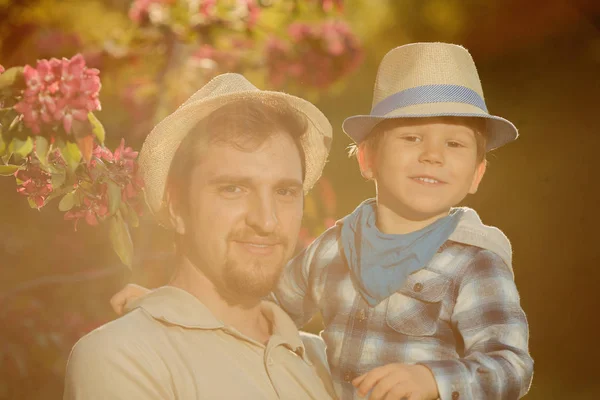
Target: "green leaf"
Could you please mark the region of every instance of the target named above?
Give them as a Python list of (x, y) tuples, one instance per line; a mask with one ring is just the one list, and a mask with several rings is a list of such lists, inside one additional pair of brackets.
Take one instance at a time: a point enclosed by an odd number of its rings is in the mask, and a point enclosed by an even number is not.
[(79, 165), (82, 158), (82, 155), (79, 149), (77, 144), (69, 141), (67, 141), (62, 148), (60, 148), (61, 153), (68, 165), (70, 170), (74, 172)]
[(30, 197), (29, 196), (28, 201), (30, 207), (35, 209), (39, 209), (37, 205), (34, 200)]
[(112, 246), (114, 250), (124, 264), (130, 268), (132, 267), (133, 251), (133, 244), (127, 226), (121, 216), (120, 212), (117, 212), (114, 216), (110, 217), (109, 228), (109, 234)]
[(66, 177), (66, 174), (64, 170), (59, 170), (61, 171), (51, 171), (51, 183), (53, 188), (56, 189), (62, 186), (65, 181)]
[(10, 176), (14, 174), (19, 168), (19, 166), (17, 165), (0, 165), (0, 175), (3, 176)]
[[(6, 143), (3, 139), (1, 130), (0, 128), (0, 156), (4, 155), (5, 151), (7, 147)], [(0, 127), (1, 128), (1, 125)]]
[(35, 143), (35, 154), (36, 152), (38, 158), (43, 165), (47, 165), (47, 157), (49, 146), (49, 144), (46, 138), (42, 136), (36, 136)]
[(109, 179), (107, 184), (108, 188), (109, 213), (109, 214), (114, 215), (119, 209), (121, 202), (121, 190), (120, 186), (113, 181)]
[(22, 77), (24, 68), (22, 67), (13, 67), (4, 71), (0, 76), (0, 90), (5, 89), (13, 85), (16, 81)]
[(126, 202), (121, 202), (120, 210), (124, 218), (130, 227), (138, 228), (139, 224), (139, 219), (138, 215), (134, 209)]
[(23, 158), (27, 157), (31, 153), (33, 149), (33, 141), (31, 137), (26, 137), (28, 138), (24, 141), (17, 138), (13, 138), (13, 139), (9, 145), (9, 152), (14, 153), (12, 154), (17, 154)]
[(103, 144), (105, 139), (105, 132), (104, 128), (102, 124), (92, 112), (88, 112), (88, 119), (92, 126), (92, 131), (100, 143), (101, 144)]
[(18, 126), (20, 126), (19, 123), (21, 121), (21, 117), (20, 115), (16, 115), (10, 124), (9, 128), (9, 132), (16, 128)]
[(65, 194), (59, 203), (58, 207), (60, 211), (66, 212), (73, 208), (75, 204), (75, 194), (74, 192), (70, 192), (66, 194)]

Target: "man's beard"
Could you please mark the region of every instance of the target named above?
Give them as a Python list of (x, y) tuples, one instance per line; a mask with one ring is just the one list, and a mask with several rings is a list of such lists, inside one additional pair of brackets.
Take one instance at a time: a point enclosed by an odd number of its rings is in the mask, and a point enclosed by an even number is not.
[(225, 286), (230, 293), (238, 296), (240, 295), (251, 298), (264, 298), (272, 292), (280, 277), (285, 263), (283, 259), (275, 262), (261, 261), (262, 260), (241, 261), (229, 259), (225, 263), (222, 277), (224, 280)]
[(231, 253), (232, 248), (228, 246), (225, 263), (223, 267), (223, 275), (224, 285), (231, 294), (251, 298), (262, 298), (268, 295), (272, 292), (280, 277), (284, 267), (289, 258), (289, 240), (280, 234), (274, 233), (264, 236), (259, 235), (255, 232), (251, 230), (242, 230), (233, 232), (228, 237), (228, 243), (239, 241), (244, 242), (259, 238), (270, 244), (276, 244), (277, 249), (275, 249), (276, 255), (280, 250), (279, 259), (277, 256), (264, 258), (260, 257), (250, 257), (246, 259), (237, 258)]

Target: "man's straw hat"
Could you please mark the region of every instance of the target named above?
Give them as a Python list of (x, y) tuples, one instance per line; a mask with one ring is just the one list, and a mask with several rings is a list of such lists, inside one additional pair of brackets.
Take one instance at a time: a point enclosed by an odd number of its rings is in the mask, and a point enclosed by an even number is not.
[(252, 99), (267, 103), (279, 104), (283, 102), (307, 120), (307, 131), (300, 139), (305, 155), (305, 177), (303, 185), (305, 193), (315, 184), (322, 172), (329, 152), (332, 139), (332, 127), (325, 115), (315, 106), (306, 100), (280, 92), (259, 90), (240, 74), (226, 73), (214, 78), (182, 104), (178, 109), (158, 123), (146, 138), (140, 152), (139, 163), (145, 184), (146, 200), (151, 210), (160, 222), (168, 226), (165, 217), (165, 189), (172, 160), (181, 142), (199, 121), (217, 109), (232, 101), (243, 99)]
[(518, 135), (516, 127), (509, 121), (503, 118), (489, 114), (485, 102), (480, 80), (472, 58), (466, 49), (458, 45), (442, 43), (415, 43), (395, 48), (385, 55), (379, 67), (374, 88), (372, 107), (370, 115), (360, 115), (347, 118), (343, 124), (343, 131), (357, 143), (362, 142), (375, 126), (383, 120), (401, 118), (417, 118), (443, 116), (477, 117), (486, 119), (487, 151), (491, 150), (516, 139)]

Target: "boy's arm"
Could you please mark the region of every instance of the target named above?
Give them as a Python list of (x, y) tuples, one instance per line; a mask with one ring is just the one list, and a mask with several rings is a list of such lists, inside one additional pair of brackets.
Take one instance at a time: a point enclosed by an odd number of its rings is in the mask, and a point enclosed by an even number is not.
[(278, 283), (271, 296), (276, 303), (287, 312), (298, 327), (304, 326), (317, 312), (323, 288), (326, 267), (334, 256), (337, 237), (335, 227), (324, 233), (313, 242), (287, 264)]
[(454, 360), (419, 362), (431, 370), (437, 383), (440, 399), (516, 399), (525, 395), (529, 389), (533, 373), (533, 361), (528, 352), (528, 326), (526, 317), (520, 305), (519, 295), (510, 269), (498, 255), (486, 250), (477, 253), (460, 284), (457, 301), (453, 311), (452, 322), (464, 340), (464, 358)]

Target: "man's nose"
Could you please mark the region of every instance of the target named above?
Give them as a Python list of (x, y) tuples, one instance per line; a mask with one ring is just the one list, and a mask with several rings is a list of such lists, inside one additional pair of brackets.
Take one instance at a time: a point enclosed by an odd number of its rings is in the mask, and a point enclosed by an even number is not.
[(256, 230), (257, 233), (262, 234), (269, 234), (274, 232), (277, 226), (278, 222), (276, 204), (274, 197), (275, 196), (263, 194), (256, 194), (251, 201), (247, 217), (247, 222), (249, 226)]

